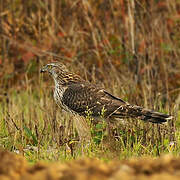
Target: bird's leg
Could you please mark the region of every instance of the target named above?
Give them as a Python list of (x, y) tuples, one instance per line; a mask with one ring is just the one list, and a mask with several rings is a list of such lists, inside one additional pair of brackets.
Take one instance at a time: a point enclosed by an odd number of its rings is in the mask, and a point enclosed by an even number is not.
[(84, 153), (84, 149), (85, 151), (87, 144), (88, 146), (91, 140), (91, 133), (90, 128), (86, 120), (87, 119), (81, 116), (76, 115), (74, 119), (75, 126), (78, 133), (80, 139), (80, 143), (82, 154)]
[(106, 119), (107, 123), (107, 128), (106, 128), (108, 139), (111, 141), (113, 137), (113, 133), (112, 124), (110, 118), (108, 118)]

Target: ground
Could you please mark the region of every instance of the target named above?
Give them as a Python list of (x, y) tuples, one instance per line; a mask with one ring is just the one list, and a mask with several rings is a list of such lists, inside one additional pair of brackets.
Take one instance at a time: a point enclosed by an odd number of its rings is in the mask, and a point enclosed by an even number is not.
[(119, 161), (103, 162), (99, 160), (95, 159), (89, 159), (85, 158), (78, 160), (73, 160), (69, 162), (64, 163), (58, 162), (51, 163), (39, 162), (34, 165), (29, 165), (23, 156), (17, 155), (17, 154), (1, 150), (0, 153), (1, 162), (0, 167), (0, 180), (18, 180), (22, 179), (31, 180), (37, 180), (39, 179), (44, 180), (48, 179), (49, 180), (71, 180), (75, 179), (90, 180), (94, 180), (99, 179), (104, 180), (108, 179), (113, 180), (120, 179), (137, 179), (141, 180), (146, 179), (153, 179), (153, 180), (162, 178), (163, 180), (170, 179), (180, 179), (180, 158), (176, 158), (170, 155), (165, 155), (154, 159), (146, 157), (147, 158), (132, 159)]

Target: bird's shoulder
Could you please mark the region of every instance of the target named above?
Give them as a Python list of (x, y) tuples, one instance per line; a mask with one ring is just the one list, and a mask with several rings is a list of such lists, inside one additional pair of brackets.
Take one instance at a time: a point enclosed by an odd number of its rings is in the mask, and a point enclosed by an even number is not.
[(84, 82), (82, 81), (83, 82), (78, 82), (69, 84), (66, 88), (65, 93), (64, 91), (64, 95), (68, 94), (68, 95), (72, 94), (73, 95), (81, 95), (79, 94), (86, 96), (84, 95), (89, 96), (103, 96), (104, 94), (104, 89), (103, 89), (99, 87), (97, 87), (97, 86), (85, 81)]
[(77, 83), (73, 83), (67, 86), (67, 87), (64, 93), (64, 98), (65, 98), (69, 97), (74, 96), (72, 97), (79, 101), (82, 100), (82, 101), (85, 100), (91, 102), (95, 102), (100, 104), (109, 103), (113, 101), (122, 102), (120, 103), (125, 103), (123, 100), (115, 96), (114, 96), (110, 93), (105, 90), (105, 89), (98, 86), (85, 81), (83, 82), (84, 81)]

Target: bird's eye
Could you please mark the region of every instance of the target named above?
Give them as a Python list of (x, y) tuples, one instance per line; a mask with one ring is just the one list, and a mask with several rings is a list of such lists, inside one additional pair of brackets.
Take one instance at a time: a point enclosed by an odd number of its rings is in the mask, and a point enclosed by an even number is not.
[(53, 69), (51, 68), (54, 66), (50, 65), (48, 67), (49, 69)]

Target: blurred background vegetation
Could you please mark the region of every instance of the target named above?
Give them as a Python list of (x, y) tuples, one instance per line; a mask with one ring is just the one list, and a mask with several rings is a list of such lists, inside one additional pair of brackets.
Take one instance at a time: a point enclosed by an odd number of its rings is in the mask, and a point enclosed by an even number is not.
[[(20, 152), (33, 161), (37, 159), (59, 159), (58, 153), (54, 156), (54, 150), (58, 151), (56, 147), (61, 147), (65, 158), (69, 152), (72, 156), (77, 135), (72, 124), (72, 119), (67, 115), (62, 114), (56, 107), (52, 97), (53, 85), (52, 81), (48, 76), (40, 77), (39, 70), (41, 66), (52, 61), (59, 61), (64, 63), (74, 72), (80, 75), (85, 79), (104, 87), (110, 92), (131, 103), (136, 104), (174, 115), (174, 119), (168, 123), (168, 126), (161, 126), (143, 123), (132, 119), (125, 125), (112, 126), (116, 147), (112, 150), (108, 144), (99, 147), (105, 136), (103, 124), (94, 125), (92, 132), (95, 144), (89, 156), (102, 156), (102, 151), (108, 152), (105, 156), (125, 158), (134, 155), (158, 155), (162, 152), (174, 151), (177, 155), (179, 147), (178, 142), (179, 138), (180, 114), (179, 108), (180, 98), (180, 0), (174, 0), (60, 0), (27, 0), (0, 0), (0, 123), (0, 134), (1, 138), (0, 145), (7, 149)], [(53, 152), (51, 157), (48, 152)]]

